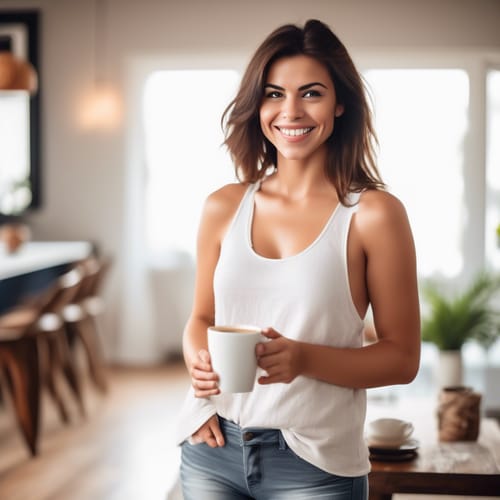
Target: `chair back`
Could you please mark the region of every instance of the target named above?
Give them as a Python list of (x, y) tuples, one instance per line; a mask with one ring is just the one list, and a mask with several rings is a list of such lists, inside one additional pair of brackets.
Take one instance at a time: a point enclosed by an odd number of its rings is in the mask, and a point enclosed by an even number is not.
[(65, 306), (71, 302), (77, 294), (82, 283), (82, 270), (79, 264), (76, 265), (59, 277), (55, 284), (54, 283), (55, 292), (49, 301), (46, 302), (41, 311), (43, 313), (53, 313), (60, 314)]

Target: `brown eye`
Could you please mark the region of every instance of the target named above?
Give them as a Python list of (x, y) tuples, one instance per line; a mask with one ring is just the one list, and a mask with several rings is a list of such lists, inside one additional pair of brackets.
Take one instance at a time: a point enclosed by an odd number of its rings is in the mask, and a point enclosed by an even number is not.
[(315, 90), (308, 90), (308, 91), (304, 93), (303, 97), (319, 97), (322, 95), (319, 91)]

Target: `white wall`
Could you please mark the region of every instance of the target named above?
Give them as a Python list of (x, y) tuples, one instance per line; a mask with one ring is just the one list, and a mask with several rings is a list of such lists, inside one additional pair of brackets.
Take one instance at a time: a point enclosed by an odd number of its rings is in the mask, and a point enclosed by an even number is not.
[[(493, 0), (311, 0), (306, 2), (299, 0), (107, 0), (106, 76), (126, 94), (131, 61), (150, 56), (205, 57), (208, 62), (213, 54), (230, 54), (244, 65), (257, 45), (272, 29), (285, 22), (300, 22), (315, 17), (328, 23), (355, 55), (367, 49), (394, 47), (414, 49), (431, 47), (460, 49), (481, 48), (500, 49), (500, 2)], [(127, 157), (127, 108), (124, 122), (118, 130), (106, 133), (86, 132), (79, 127), (77, 119), (78, 105), (85, 90), (92, 85), (94, 2), (90, 0), (0, 0), (0, 8), (38, 8), (42, 11), (41, 38), (43, 209), (29, 218), (36, 239), (87, 239), (97, 242), (103, 251), (114, 255), (115, 265), (107, 290), (111, 308), (106, 321), (109, 331), (106, 341), (110, 353), (119, 345), (118, 324), (119, 302), (124, 273), (123, 255), (125, 199), (124, 192)], [(177, 335), (176, 331), (169, 331), (167, 326), (166, 335)]]

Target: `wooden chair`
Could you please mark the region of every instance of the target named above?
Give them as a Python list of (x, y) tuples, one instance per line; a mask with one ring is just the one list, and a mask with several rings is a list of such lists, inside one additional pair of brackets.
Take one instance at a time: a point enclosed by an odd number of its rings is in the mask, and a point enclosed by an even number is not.
[(58, 279), (57, 294), (42, 314), (37, 324), (41, 341), (40, 346), (44, 351), (46, 362), (42, 364), (42, 371), (44, 383), (57, 407), (61, 418), (64, 423), (69, 423), (69, 413), (64, 399), (58, 389), (58, 383), (63, 378), (67, 383), (76, 401), (81, 415), (86, 416), (81, 379), (78, 372), (78, 368), (69, 346), (65, 328), (64, 315), (65, 308), (73, 301), (83, 283), (83, 272), (79, 264)]
[(82, 281), (80, 270), (76, 267), (59, 278), (57, 282), (28, 302), (0, 316), (0, 365), (5, 376), (6, 385), (11, 396), (18, 425), (32, 455), (37, 455), (40, 415), (40, 404), (42, 388), (46, 387), (57, 408), (63, 422), (69, 423), (69, 414), (66, 403), (58, 388), (58, 380), (62, 373), (76, 398), (81, 413), (84, 414), (83, 400), (79, 378), (70, 356), (61, 312), (74, 298)]
[(39, 338), (37, 334), (37, 322), (42, 313), (43, 309), (55, 296), (57, 291), (56, 287), (51, 287), (40, 295), (38, 308), (7, 312), (0, 316), (0, 367), (3, 373), (6, 384), (7, 392), (10, 393), (17, 422), (23, 437), (32, 455), (37, 455), (39, 427), (41, 384)]
[(82, 284), (75, 298), (64, 310), (63, 315), (70, 345), (75, 346), (77, 340), (81, 342), (85, 352), (91, 381), (101, 392), (106, 393), (108, 388), (104, 359), (102, 352), (101, 342), (99, 337), (98, 318), (105, 307), (101, 293), (104, 280), (111, 266), (111, 259), (92, 257), (82, 262), (83, 274)]

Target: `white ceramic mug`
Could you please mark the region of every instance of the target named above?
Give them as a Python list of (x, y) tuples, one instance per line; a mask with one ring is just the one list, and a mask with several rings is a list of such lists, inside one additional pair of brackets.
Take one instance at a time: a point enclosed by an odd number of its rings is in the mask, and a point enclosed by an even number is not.
[(406, 421), (395, 418), (379, 418), (369, 423), (367, 436), (370, 444), (375, 445), (396, 447), (405, 443), (413, 433), (414, 427), (411, 422)]
[(256, 376), (257, 362), (255, 351), (256, 344), (264, 340), (260, 328), (254, 326), (238, 325), (231, 325), (227, 326), (210, 326), (207, 331), (208, 339), (208, 349), (210, 354), (213, 369), (219, 376), (219, 388), (222, 393), (233, 393), (252, 392)]

